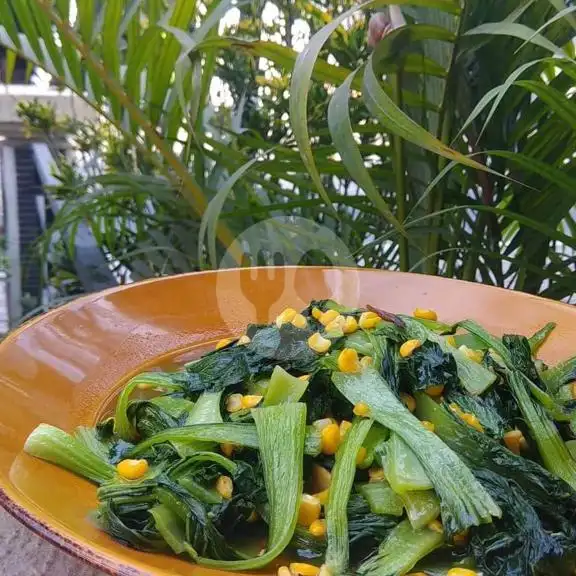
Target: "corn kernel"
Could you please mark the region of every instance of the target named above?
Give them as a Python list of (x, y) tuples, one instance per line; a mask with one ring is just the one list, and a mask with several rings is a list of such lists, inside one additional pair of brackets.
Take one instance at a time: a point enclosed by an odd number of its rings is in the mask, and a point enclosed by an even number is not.
[(276, 321), (276, 325), (279, 329), (283, 324), (292, 322), (292, 321), (297, 314), (297, 311), (292, 308), (287, 308), (277, 316)]
[(326, 332), (341, 331), (343, 332), (345, 321), (345, 320), (344, 316), (340, 315), (338, 315), (335, 319), (330, 322), (325, 326)]
[(521, 430), (515, 429), (504, 434), (503, 440), (507, 448), (515, 454), (519, 455), (521, 451), (521, 444), (522, 440), (526, 441)]
[(423, 572), (413, 572), (406, 575), (407, 576), (427, 576), (427, 574)]
[(415, 350), (421, 346), (422, 342), (416, 339), (411, 339), (413, 340), (409, 340), (402, 344), (399, 350), (400, 356), (403, 358), (407, 358), (411, 356)]
[(223, 443), (219, 446), (222, 452), (226, 457), (230, 458), (233, 454), (235, 449), (235, 445), (231, 443)]
[(228, 476), (222, 475), (217, 479), (216, 486), (216, 490), (220, 495), (223, 498), (228, 500), (232, 498), (233, 490), (233, 483), (232, 479)]
[(410, 395), (405, 393), (401, 393), (400, 395), (400, 399), (408, 410), (413, 413), (415, 411), (416, 407), (416, 402), (413, 396)]
[(327, 489), (313, 495), (318, 499), (321, 504), (321, 505), (325, 506), (327, 504), (329, 496), (329, 489)]
[(355, 405), (353, 409), (353, 413), (357, 416), (362, 417), (368, 417), (370, 414), (370, 410), (369, 406), (365, 403), (364, 402), (360, 402)]
[(367, 450), (365, 447), (361, 447), (358, 451), (356, 458), (356, 464), (357, 466), (361, 466), (366, 458), (367, 454)]
[(344, 334), (351, 334), (357, 331), (358, 329), (358, 323), (356, 319), (352, 316), (346, 316), (345, 319), (344, 324), (342, 329), (343, 329)]
[(448, 571), (447, 576), (478, 576), (479, 573), (473, 570), (468, 569), (464, 568), (453, 568)]
[(383, 469), (381, 468), (370, 468), (368, 471), (369, 481), (372, 482), (380, 482), (385, 480), (385, 474)]
[(340, 442), (340, 430), (338, 424), (330, 424), (322, 429), (321, 434), (321, 445), (322, 453), (326, 455), (331, 455), (335, 454), (339, 446)]
[(461, 417), (465, 414), (464, 413), (460, 407), (455, 403), (451, 403), (449, 406), (449, 409), (455, 414)]
[(471, 360), (477, 363), (481, 363), (484, 357), (484, 353), (479, 350), (475, 350), (471, 349), (464, 345), (463, 345), (458, 348), (462, 352)]
[(247, 519), (247, 522), (250, 523), (254, 523), (258, 521), (260, 517), (257, 511), (254, 510)]
[(304, 382), (308, 382), (310, 380), (311, 376), (310, 374), (306, 374), (298, 377), (298, 379), (304, 381)]
[(323, 313), (319, 308), (315, 307), (313, 307), (312, 311), (312, 315), (316, 320), (320, 320), (321, 317)]
[(323, 418), (313, 422), (313, 427), (319, 431), (321, 431), (325, 428), (331, 424), (335, 424), (335, 420), (331, 418)]
[(373, 364), (373, 358), (370, 356), (365, 356), (361, 358), (360, 363), (362, 369), (365, 369), (369, 367)]
[(361, 314), (358, 324), (359, 324), (360, 328), (365, 329), (369, 329), (373, 328), (377, 325), (382, 321), (381, 317), (377, 314), (373, 312), (369, 311), (370, 312), (365, 312)]
[(446, 343), (452, 347), (456, 347), (457, 345), (457, 343), (455, 337), (452, 335), (446, 337)]
[(461, 547), (467, 545), (469, 537), (469, 531), (465, 530), (454, 535), (453, 540), (454, 544)]
[(480, 432), (484, 432), (484, 429), (478, 418), (473, 414), (471, 413), (466, 413), (461, 416), (461, 417), (468, 425), (474, 428), (478, 431)]
[(313, 333), (308, 339), (308, 345), (311, 349), (320, 354), (324, 354), (330, 349), (331, 345), (331, 341), (325, 338), (319, 333)]
[(571, 395), (573, 399), (576, 399), (576, 381), (570, 385)]
[(434, 432), (435, 430), (435, 426), (432, 422), (423, 420), (425, 421), (421, 421), (422, 426), (426, 429), (431, 432)]
[(288, 566), (282, 566), (280, 567), (279, 567), (277, 572), (277, 576), (293, 576), (293, 574)]
[(319, 321), (322, 325), (326, 326), (329, 324), (339, 316), (340, 316), (339, 312), (335, 310), (329, 310), (325, 312), (320, 316)]
[(310, 564), (304, 563), (291, 563), (290, 568), (291, 572), (296, 576), (318, 576), (320, 572), (320, 568), (316, 566)]
[(219, 340), (215, 346), (215, 350), (219, 350), (229, 345), (233, 340), (229, 338), (225, 338), (227, 339), (221, 339), (220, 342)]
[(301, 329), (305, 329), (306, 328), (308, 324), (306, 318), (301, 314), (296, 314), (292, 320), (291, 319), (291, 324), (296, 327)]
[(318, 537), (324, 537), (326, 533), (326, 524), (325, 520), (315, 520), (309, 527), (309, 531), (313, 536)]
[(331, 472), (322, 466), (317, 464), (313, 464), (311, 473), (310, 484), (310, 488), (315, 492), (320, 492), (326, 490), (330, 487), (331, 481), (332, 479)]
[(229, 413), (233, 413), (242, 410), (243, 406), (242, 399), (243, 401), (243, 396), (240, 394), (231, 394), (226, 401), (226, 408)]
[(426, 389), (425, 392), (431, 397), (437, 397), (441, 396), (444, 390), (444, 386), (442, 385), (438, 385), (436, 386), (432, 386)]
[(250, 343), (251, 342), (251, 338), (250, 337), (246, 335), (242, 335), (238, 340), (237, 344), (240, 345), (246, 345)]
[(150, 383), (146, 382), (142, 382), (136, 385), (138, 390), (145, 391), (152, 389), (154, 385)]
[(263, 399), (263, 396), (259, 395), (246, 395), (241, 398), (242, 408), (244, 409), (248, 409), (256, 407)]
[(136, 480), (142, 478), (147, 472), (149, 468), (148, 462), (144, 459), (126, 459), (119, 462), (116, 467), (118, 474), (123, 478), (127, 480)]
[(434, 520), (428, 524), (428, 528), (433, 531), (439, 533), (443, 533), (444, 531), (443, 527), (440, 521), (438, 520)]
[(338, 368), (341, 372), (348, 373), (356, 373), (360, 372), (361, 368), (357, 351), (351, 348), (345, 348), (339, 353), (337, 362)]
[(352, 423), (346, 420), (343, 420), (340, 424), (340, 434), (342, 440), (351, 427), (352, 427)]
[(298, 515), (298, 524), (302, 526), (308, 527), (315, 521), (319, 519), (321, 511), (321, 504), (318, 498), (309, 494), (302, 494)]
[(333, 574), (331, 570), (329, 569), (327, 565), (322, 565), (320, 568), (320, 572), (319, 572), (318, 576), (333, 576)]
[(428, 309), (416, 308), (413, 313), (413, 316), (416, 318), (427, 320), (437, 321), (438, 317), (436, 312), (434, 310)]

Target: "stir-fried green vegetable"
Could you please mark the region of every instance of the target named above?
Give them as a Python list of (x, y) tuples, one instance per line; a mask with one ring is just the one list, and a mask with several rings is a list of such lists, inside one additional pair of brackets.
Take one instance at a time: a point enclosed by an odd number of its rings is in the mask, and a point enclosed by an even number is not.
[(244, 336), (220, 342), (213, 351), (175, 371), (146, 372), (131, 379), (120, 393), (114, 413), (92, 427), (80, 427), (71, 434), (43, 423), (30, 434), (24, 448), (28, 454), (56, 464), (97, 484), (98, 506), (93, 515), (97, 525), (120, 543), (140, 550), (180, 556), (198, 564), (229, 571), (272, 569), (279, 575), (346, 576), (460, 575), (475, 576), (573, 576), (576, 564), (576, 359), (548, 367), (534, 357), (548, 342), (556, 325), (550, 323), (528, 338), (518, 335), (494, 336), (474, 321), (441, 322), (433, 311), (415, 310), (415, 317), (399, 316), (373, 307), (349, 308), (329, 300), (314, 301), (300, 313), (288, 307), (269, 325), (249, 325)]

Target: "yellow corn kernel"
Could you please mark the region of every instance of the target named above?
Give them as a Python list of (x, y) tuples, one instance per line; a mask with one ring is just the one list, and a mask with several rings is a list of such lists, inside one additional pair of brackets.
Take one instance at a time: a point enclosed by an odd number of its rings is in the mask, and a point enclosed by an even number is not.
[(437, 321), (438, 317), (436, 312), (430, 309), (416, 308), (413, 312), (413, 316), (416, 318), (428, 320)]
[(365, 369), (369, 367), (373, 364), (373, 358), (370, 356), (365, 356), (361, 358), (360, 363), (362, 369)]
[(152, 389), (154, 385), (150, 383), (146, 382), (142, 382), (136, 385), (138, 390), (145, 391)]
[(434, 520), (428, 524), (428, 528), (433, 531), (439, 533), (443, 533), (444, 531), (443, 527), (440, 521), (438, 520)]
[(318, 499), (321, 504), (321, 505), (325, 506), (327, 504), (329, 496), (329, 489), (327, 489), (313, 495)]
[(290, 323), (298, 313), (292, 308), (287, 308), (277, 316), (276, 321), (276, 326), (279, 327), (286, 323)]
[(296, 327), (301, 329), (305, 329), (308, 325), (307, 320), (302, 314), (296, 314), (292, 320), (291, 319), (291, 324)]
[(356, 458), (356, 465), (360, 467), (366, 458), (367, 454), (367, 450), (365, 447), (361, 447), (358, 451)]
[(416, 402), (413, 396), (410, 395), (405, 393), (401, 393), (400, 395), (400, 399), (409, 411), (413, 413), (415, 411), (416, 407)]
[(368, 471), (369, 478), (369, 482), (380, 482), (385, 480), (385, 474), (383, 469), (381, 468), (370, 468)]
[(254, 408), (263, 400), (263, 396), (259, 395), (244, 395), (241, 400), (242, 408), (247, 409)]
[(322, 325), (327, 326), (340, 315), (338, 311), (334, 310), (329, 310), (325, 312), (320, 316), (319, 321)]
[(343, 420), (340, 424), (340, 434), (342, 440), (351, 427), (352, 423), (346, 420)]
[(374, 312), (368, 311), (370, 312), (365, 312), (361, 314), (358, 324), (359, 324), (360, 328), (365, 329), (369, 329), (373, 328), (381, 322), (382, 320), (380, 316)]
[(570, 385), (571, 395), (573, 399), (576, 399), (576, 381)]
[(260, 517), (257, 511), (254, 510), (247, 519), (247, 522), (250, 523), (254, 523), (258, 521)]
[(229, 345), (233, 340), (229, 338), (225, 338), (227, 339), (221, 339), (220, 342), (219, 340), (215, 346), (215, 350), (219, 350)]
[(326, 533), (326, 521), (320, 519), (313, 522), (309, 527), (309, 531), (313, 536), (318, 537), (324, 537)]
[(341, 331), (343, 332), (345, 321), (345, 320), (344, 316), (340, 315), (338, 315), (335, 319), (330, 322), (325, 326), (326, 332)]
[(447, 576), (478, 576), (479, 573), (473, 570), (468, 569), (464, 568), (453, 568), (448, 571)]
[(330, 349), (331, 345), (331, 341), (325, 338), (319, 333), (313, 333), (308, 339), (308, 345), (311, 349), (320, 354), (324, 354)]
[(242, 404), (243, 396), (240, 394), (231, 394), (226, 401), (226, 408), (229, 413), (237, 412), (243, 408), (243, 402)]
[(291, 572), (296, 576), (318, 576), (320, 572), (320, 568), (316, 566), (310, 564), (304, 563), (291, 563), (290, 568)]
[(226, 457), (230, 458), (233, 454), (235, 449), (235, 445), (231, 443), (222, 443), (220, 446), (221, 451)]
[(238, 340), (237, 344), (240, 345), (246, 345), (250, 343), (251, 342), (251, 338), (250, 337), (246, 335), (242, 335)]
[(293, 576), (293, 574), (288, 566), (282, 566), (280, 567), (279, 567), (277, 572), (277, 576)]
[(459, 350), (465, 354), (468, 358), (477, 363), (481, 363), (484, 357), (484, 353), (482, 351), (476, 350), (471, 349), (464, 345), (459, 347)]
[(298, 515), (298, 524), (307, 527), (311, 525), (315, 521), (319, 519), (321, 511), (321, 504), (318, 498), (309, 494), (302, 494)]
[(484, 432), (484, 429), (478, 418), (474, 414), (470, 413), (464, 413), (461, 417), (468, 425), (474, 428), (478, 431), (480, 432)]
[(232, 498), (233, 490), (233, 482), (230, 477), (225, 475), (221, 475), (217, 480), (216, 485), (216, 490), (220, 495), (224, 499), (228, 500)]
[(438, 385), (436, 386), (432, 386), (426, 389), (425, 392), (431, 397), (437, 397), (441, 396), (444, 390), (444, 386), (442, 385)]
[(446, 343), (452, 347), (456, 347), (457, 345), (457, 343), (455, 337), (452, 335), (446, 337)]
[(353, 413), (357, 416), (362, 417), (368, 417), (370, 414), (370, 410), (369, 406), (365, 403), (364, 402), (360, 402), (355, 405), (353, 409)]
[(331, 455), (335, 454), (339, 446), (341, 440), (340, 437), (340, 430), (338, 424), (330, 424), (323, 428), (321, 432), (321, 445), (322, 453), (326, 455)]
[(422, 345), (421, 341), (416, 339), (412, 339), (407, 341), (401, 345), (399, 352), (402, 358), (407, 358), (411, 356), (416, 349)]
[(406, 575), (407, 576), (427, 576), (427, 574), (423, 572), (413, 572)]
[(298, 377), (298, 379), (303, 380), (301, 381), (308, 382), (310, 380), (311, 376), (310, 374), (306, 374)]
[(423, 427), (431, 432), (434, 432), (435, 430), (435, 426), (432, 422), (423, 420), (425, 421), (421, 421), (421, 423)]
[(311, 474), (310, 483), (310, 487), (313, 492), (318, 493), (327, 490), (330, 486), (332, 479), (331, 472), (322, 466), (317, 464), (313, 464)]
[(454, 535), (453, 540), (454, 544), (461, 547), (467, 545), (469, 537), (469, 531), (465, 530)]
[(351, 348), (345, 348), (339, 353), (337, 362), (338, 368), (341, 372), (348, 373), (357, 373), (361, 371), (361, 367), (357, 351)]
[(323, 418), (313, 422), (313, 426), (319, 431), (321, 431), (325, 428), (331, 424), (335, 424), (336, 422), (334, 419), (330, 418)]
[(318, 576), (333, 576), (333, 573), (327, 565), (322, 565), (320, 568), (320, 573), (319, 571)]
[(346, 316), (345, 319), (343, 326), (343, 330), (344, 334), (351, 334), (357, 331), (358, 329), (358, 323), (356, 319), (352, 316)]
[(119, 462), (116, 467), (118, 474), (123, 478), (127, 480), (136, 480), (142, 478), (147, 472), (149, 468), (148, 462), (144, 459), (126, 459)]
[(315, 307), (313, 307), (312, 311), (312, 315), (316, 320), (320, 320), (321, 317), (323, 313), (319, 308)]
[(522, 440), (526, 441), (521, 430), (515, 429), (504, 434), (503, 440), (507, 448), (511, 451), (518, 455), (520, 454), (521, 450), (521, 444)]
[(461, 417), (465, 414), (464, 413), (460, 407), (455, 403), (451, 403), (449, 406), (449, 409), (455, 414)]

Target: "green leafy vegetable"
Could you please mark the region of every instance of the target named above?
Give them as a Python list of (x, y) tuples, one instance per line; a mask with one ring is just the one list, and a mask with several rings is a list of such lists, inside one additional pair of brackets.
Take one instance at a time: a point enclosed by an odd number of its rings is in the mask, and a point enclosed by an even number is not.
[(550, 335), (554, 330), (556, 328), (557, 324), (553, 322), (547, 324), (539, 330), (528, 339), (532, 355), (536, 356), (540, 349), (545, 343)]
[(298, 402), (305, 393), (308, 386), (307, 382), (292, 376), (281, 367), (277, 365), (273, 370), (269, 385), (267, 389), (264, 401), (264, 406), (270, 406), (290, 402)]
[(440, 502), (433, 491), (418, 491), (416, 492), (406, 492), (401, 495), (401, 499), (406, 510), (407, 515), (411, 525), (414, 530), (422, 529), (426, 526), (440, 515)]
[(357, 487), (359, 493), (365, 498), (369, 505), (372, 512), (378, 514), (397, 516), (403, 516), (404, 506), (402, 499), (398, 496), (387, 482), (382, 481), (380, 482), (373, 482), (361, 485)]

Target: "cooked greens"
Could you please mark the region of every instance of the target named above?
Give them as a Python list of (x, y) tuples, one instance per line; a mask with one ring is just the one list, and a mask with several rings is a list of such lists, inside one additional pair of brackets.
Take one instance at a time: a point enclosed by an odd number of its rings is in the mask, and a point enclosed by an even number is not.
[(218, 343), (214, 350), (177, 370), (145, 372), (125, 383), (113, 413), (93, 427), (79, 427), (71, 434), (44, 423), (31, 433), (24, 448), (28, 454), (56, 464), (97, 484), (98, 506), (92, 517), (98, 526), (120, 543), (140, 550), (180, 556), (198, 564), (227, 571), (252, 571), (287, 563), (277, 574), (400, 576), (410, 573), (445, 576), (460, 568), (481, 576), (570, 576), (576, 571), (576, 441), (575, 358), (549, 368), (536, 358), (556, 326), (550, 323), (528, 338), (514, 334), (496, 337), (474, 321), (439, 322), (432, 311), (415, 311), (414, 317), (396, 315), (374, 307), (350, 308), (329, 300), (318, 300), (301, 312), (288, 308), (269, 325), (248, 325), (245, 335)]

